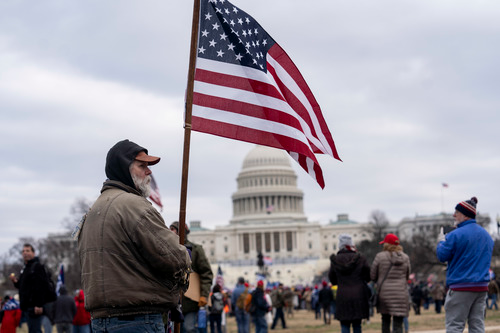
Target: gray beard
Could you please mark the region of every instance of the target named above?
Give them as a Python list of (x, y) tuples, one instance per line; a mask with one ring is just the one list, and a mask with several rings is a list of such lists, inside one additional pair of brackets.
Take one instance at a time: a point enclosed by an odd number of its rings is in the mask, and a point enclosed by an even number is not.
[(151, 189), (150, 184), (151, 180), (151, 176), (147, 176), (143, 179), (141, 180), (137, 177), (135, 175), (131, 175), (132, 179), (137, 190), (140, 192), (143, 197), (148, 198), (150, 195)]

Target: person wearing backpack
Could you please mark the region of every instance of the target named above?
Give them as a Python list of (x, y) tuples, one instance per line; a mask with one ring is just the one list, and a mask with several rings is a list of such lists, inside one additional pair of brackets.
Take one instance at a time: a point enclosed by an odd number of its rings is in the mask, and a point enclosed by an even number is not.
[[(222, 324), (221, 326), (222, 318), (222, 313), (224, 309), (224, 297), (221, 291), (220, 285), (216, 284), (213, 288), (210, 298), (211, 304), (209, 307), (209, 313), (210, 311), (209, 317), (210, 327), (211, 333), (222, 333)], [(215, 331), (215, 326), (217, 327), (217, 331)]]
[(21, 271), (19, 278), (13, 273), (10, 276), (10, 278), (16, 288), (19, 289), (20, 305), (21, 310), (28, 314), (27, 319), (29, 333), (41, 333), (41, 329), (43, 310), (44, 304), (54, 301), (52, 297), (56, 295), (46, 269), (43, 264), (40, 263), (39, 259), (35, 254), (35, 249), (30, 243), (24, 243), (22, 251), (22, 255), (25, 265)]
[(234, 311), (237, 325), (238, 329), (238, 333), (249, 333), (249, 322), (250, 316), (245, 310), (245, 300), (248, 294), (248, 283), (245, 283), (244, 277), (240, 277), (231, 297), (232, 304), (235, 304)]

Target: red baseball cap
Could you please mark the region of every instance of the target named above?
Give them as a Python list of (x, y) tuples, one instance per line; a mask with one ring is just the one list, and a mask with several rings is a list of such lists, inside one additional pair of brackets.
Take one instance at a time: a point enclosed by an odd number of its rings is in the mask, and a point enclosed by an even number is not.
[(259, 287), (263, 287), (264, 283), (262, 280), (260, 280), (257, 282), (257, 286)]
[(384, 240), (379, 243), (379, 244), (388, 243), (394, 245), (399, 245), (400, 243), (399, 238), (394, 234), (390, 233), (386, 235)]

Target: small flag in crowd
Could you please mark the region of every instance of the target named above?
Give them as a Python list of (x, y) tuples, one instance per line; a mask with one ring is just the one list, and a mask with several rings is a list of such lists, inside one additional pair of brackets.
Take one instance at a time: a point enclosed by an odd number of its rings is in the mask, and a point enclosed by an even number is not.
[(151, 175), (151, 182), (150, 187), (151, 185), (151, 190), (149, 198), (152, 201), (162, 209), (163, 207), (160, 194), (159, 189), (155, 180), (152, 174)]
[(60, 289), (62, 285), (63, 286), (65, 282), (64, 275), (64, 268), (63, 264), (61, 264), (59, 270), (56, 287), (56, 293), (59, 297), (60, 293)]
[(264, 256), (263, 258), (264, 264), (268, 266), (273, 264), (272, 258), (268, 256)]
[(252, 17), (226, 0), (202, 0), (193, 96), (192, 123), (193, 130), (233, 139), (286, 150), (294, 160), (324, 188), (324, 178), (315, 154), (327, 154), (340, 160), (332, 137), (316, 100), (298, 69), (285, 52)]
[(224, 280), (223, 273), (220, 266), (219, 265), (217, 272), (215, 280), (215, 284), (218, 284), (222, 289), (224, 286)]

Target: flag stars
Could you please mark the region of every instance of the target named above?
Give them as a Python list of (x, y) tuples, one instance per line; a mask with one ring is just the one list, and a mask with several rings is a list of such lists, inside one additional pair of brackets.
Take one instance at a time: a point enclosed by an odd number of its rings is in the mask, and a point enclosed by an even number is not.
[(222, 14), (222, 10), (219, 8), (217, 8), (215, 9), (217, 13)]
[(222, 49), (218, 51), (217, 52), (217, 57), (223, 57), (224, 53), (225, 54), (222, 50)]
[(202, 46), (202, 47), (199, 48), (199, 53), (204, 54), (204, 53), (206, 49)]
[(217, 43), (218, 42), (214, 42), (216, 41), (212, 39), (209, 43), (210, 48), (211, 47), (215, 47)]
[(208, 37), (209, 32), (205, 29), (205, 30), (202, 31), (201, 34), (202, 32), (202, 37)]
[(258, 30), (256, 27), (254, 30), (254, 34), (257, 35), (258, 34)]
[(247, 33), (244, 29), (242, 32), (242, 35), (245, 37), (247, 37)]
[(236, 15), (238, 13), (238, 9), (235, 7), (233, 7), (233, 11)]
[(250, 22), (251, 22), (249, 18), (247, 17), (246, 16), (245, 21), (248, 25)]
[(247, 33), (249, 36), (253, 36), (251, 35), (253, 34), (251, 29), (249, 29)]
[(231, 19), (229, 24), (234, 27), (234, 26), (236, 23), (235, 24), (234, 20)]
[(224, 12), (228, 15), (230, 14), (230, 13), (229, 9), (225, 8)]
[(205, 14), (205, 18), (206, 20), (210, 20), (212, 16), (210, 13), (206, 13), (208, 14)]
[(238, 24), (243, 25), (243, 20), (240, 18), (238, 18)]
[(267, 45), (267, 39), (265, 39), (262, 41), (262, 45), (265, 46)]
[(221, 26), (217, 23), (213, 24), (212, 23), (213, 29), (214, 30), (219, 30), (217, 29)]
[(226, 40), (228, 36), (224, 33), (222, 34), (220, 34), (220, 39), (222, 40)]
[(234, 60), (241, 61), (243, 57), (243, 56), (239, 54), (237, 54), (235, 55), (236, 59)]
[(228, 45), (228, 50), (234, 51), (235, 45), (231, 43), (229, 44)]

